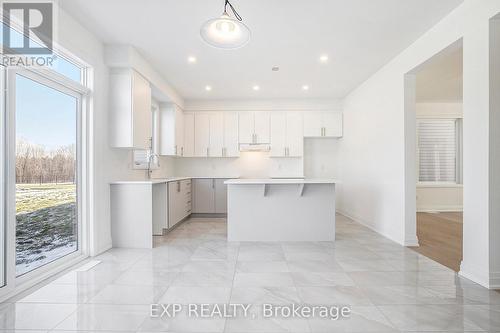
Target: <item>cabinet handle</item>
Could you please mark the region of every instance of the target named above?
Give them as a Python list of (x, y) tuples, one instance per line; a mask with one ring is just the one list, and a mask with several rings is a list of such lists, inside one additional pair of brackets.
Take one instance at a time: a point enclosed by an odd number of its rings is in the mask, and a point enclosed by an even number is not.
[(207, 146), (206, 152), (208, 158), (209, 156), (209, 148)]
[(287, 149), (288, 148), (284, 147), (284, 156), (287, 156)]
[(287, 147), (286, 150), (286, 156), (289, 156), (289, 147)]
[(181, 156), (183, 156), (184, 151), (184, 147), (181, 147)]
[(178, 181), (177, 184), (177, 192), (180, 192), (180, 181)]
[(225, 154), (225, 149), (223, 146), (222, 151), (222, 155), (224, 158)]
[(174, 155), (177, 155), (177, 149), (178, 151), (177, 146), (178, 145), (175, 145), (174, 148)]
[(215, 188), (215, 179), (212, 179), (212, 188)]

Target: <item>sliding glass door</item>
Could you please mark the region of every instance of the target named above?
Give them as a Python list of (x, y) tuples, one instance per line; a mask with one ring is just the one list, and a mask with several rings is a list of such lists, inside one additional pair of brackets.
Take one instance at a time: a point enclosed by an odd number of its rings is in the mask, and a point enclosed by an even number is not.
[(16, 218), (16, 276), (20, 276), (41, 266), (59, 259), (78, 250), (79, 221), (78, 216), (78, 173), (77, 166), (79, 102), (78, 97), (48, 85), (34, 77), (16, 74), (15, 122), (16, 126), (15, 146)]

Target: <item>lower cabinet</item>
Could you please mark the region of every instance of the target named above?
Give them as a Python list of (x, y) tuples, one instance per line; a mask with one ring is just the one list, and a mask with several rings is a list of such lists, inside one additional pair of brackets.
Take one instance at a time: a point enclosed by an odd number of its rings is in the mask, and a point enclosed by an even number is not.
[(168, 228), (170, 229), (185, 218), (191, 214), (192, 209), (191, 202), (192, 183), (190, 179), (185, 180), (170, 182), (168, 184)]
[(220, 213), (220, 214), (227, 213), (227, 188), (224, 182), (227, 179), (219, 179), (205, 178), (203, 179), (193, 179), (193, 213), (207, 214)]

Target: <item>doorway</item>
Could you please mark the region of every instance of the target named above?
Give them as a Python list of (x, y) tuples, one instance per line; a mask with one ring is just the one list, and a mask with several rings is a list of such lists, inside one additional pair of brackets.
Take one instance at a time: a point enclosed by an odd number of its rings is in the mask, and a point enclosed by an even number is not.
[(415, 147), (416, 151), (416, 230), (419, 246), (411, 246), (414, 250), (458, 272), (462, 258), (463, 230), (463, 190), (462, 161), (463, 151), (462, 147), (463, 127), (463, 48), (460, 41), (447, 48), (417, 68), (413, 73), (415, 80), (415, 102), (414, 111), (416, 135)]

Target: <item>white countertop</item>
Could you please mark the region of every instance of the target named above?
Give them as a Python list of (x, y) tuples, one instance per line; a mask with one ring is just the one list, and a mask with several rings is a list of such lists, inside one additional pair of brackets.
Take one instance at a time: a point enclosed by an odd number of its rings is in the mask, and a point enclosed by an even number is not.
[(184, 180), (189, 179), (228, 179), (237, 178), (239, 177), (215, 176), (197, 176), (193, 177), (177, 177), (159, 178), (155, 178), (147, 180), (129, 181), (114, 181), (109, 183), (112, 185), (123, 185), (127, 184), (134, 185), (145, 185), (165, 183)]
[(334, 179), (322, 178), (324, 179), (312, 179), (304, 178), (306, 179), (298, 178), (291, 178), (289, 179), (230, 179), (224, 182), (225, 184), (232, 185), (251, 185), (274, 184), (336, 184), (341, 183)]

